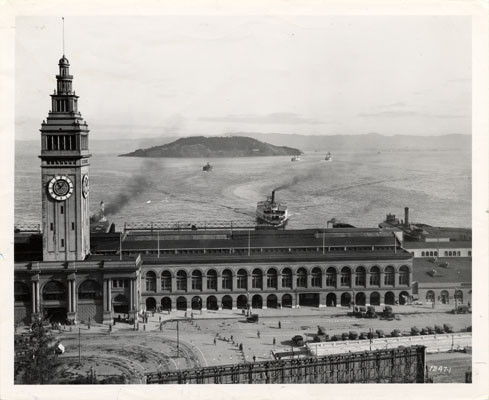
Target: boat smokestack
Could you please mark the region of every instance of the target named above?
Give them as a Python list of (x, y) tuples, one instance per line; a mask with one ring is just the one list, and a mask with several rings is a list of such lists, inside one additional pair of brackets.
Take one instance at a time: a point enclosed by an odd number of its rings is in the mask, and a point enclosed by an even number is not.
[(271, 202), (274, 203), (275, 195), (275, 190), (273, 190), (272, 193)]
[(409, 207), (405, 207), (405, 215), (404, 222), (405, 226), (409, 226)]
[(102, 200), (100, 204), (99, 217), (99, 221), (103, 221), (104, 222), (106, 221), (105, 214), (105, 206), (103, 201)]

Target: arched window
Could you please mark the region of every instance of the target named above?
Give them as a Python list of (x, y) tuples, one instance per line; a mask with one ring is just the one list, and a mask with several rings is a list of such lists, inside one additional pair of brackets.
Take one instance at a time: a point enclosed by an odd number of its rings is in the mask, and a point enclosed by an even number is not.
[(390, 266), (388, 266), (385, 268), (384, 275), (384, 285), (391, 286), (395, 285), (394, 284), (395, 272), (394, 267)]
[(341, 286), (350, 287), (351, 285), (351, 272), (349, 267), (343, 267), (341, 271)]
[(263, 275), (261, 270), (257, 268), (255, 268), (252, 272), (252, 288), (257, 289), (262, 289), (263, 287)]
[(336, 283), (337, 275), (336, 269), (332, 267), (329, 267), (326, 272), (326, 286), (329, 287), (336, 287)]
[(207, 272), (207, 289), (210, 290), (217, 290), (217, 272), (214, 270), (210, 270), (208, 271)]
[(435, 251), (434, 254), (435, 257), (439, 256), (438, 255), (438, 251)]
[(399, 285), (409, 285), (409, 269), (408, 267), (404, 265), (403, 267), (402, 265), (399, 271)]
[(300, 268), (297, 272), (297, 287), (303, 287), (303, 288), (307, 287), (307, 273), (305, 269), (304, 268)]
[(448, 256), (448, 251), (444, 251), (444, 255), (447, 256)]
[(267, 272), (267, 288), (277, 288), (277, 272), (274, 268), (270, 268)]
[(430, 290), (426, 292), (426, 301), (429, 302), (433, 302), (435, 299), (435, 295), (434, 291)]
[(288, 268), (286, 268), (282, 270), (282, 287), (287, 288), (292, 288), (292, 273), (290, 269)]
[(231, 290), (232, 290), (232, 272), (228, 269), (227, 269), (222, 272), (222, 289)]
[(163, 271), (161, 277), (161, 290), (171, 292), (172, 288), (171, 286), (172, 282), (171, 275), (169, 271)]
[(51, 281), (47, 283), (46, 283), (43, 289), (43, 300), (57, 300), (59, 301), (66, 300), (66, 291), (64, 285), (59, 282), (55, 281)]
[(361, 266), (356, 269), (355, 284), (357, 286), (365, 287), (366, 283), (366, 271), (364, 267)]
[(425, 256), (425, 252), (423, 250), (421, 253), (422, 258), (423, 257)]
[(81, 300), (95, 300), (102, 299), (103, 295), (101, 285), (97, 282), (93, 280), (86, 280), (79, 286), (78, 293), (78, 298)]
[(150, 291), (155, 292), (156, 290), (156, 275), (153, 271), (149, 271), (146, 275), (146, 291)]
[(312, 275), (311, 282), (312, 287), (321, 287), (322, 285), (322, 273), (320, 268), (316, 267), (312, 270), (311, 275)]
[(459, 251), (457, 251), (457, 256), (461, 257), (459, 256), (461, 256), (461, 252)]
[(237, 274), (237, 288), (240, 289), (247, 289), (247, 271), (243, 269), (240, 269)]
[(29, 302), (30, 300), (30, 293), (29, 289), (27, 285), (21, 282), (15, 282), (14, 285), (14, 296), (15, 302)]
[(176, 276), (177, 290), (187, 291), (187, 273), (183, 270), (181, 270), (177, 272)]
[(202, 273), (198, 270), (194, 270), (192, 273), (192, 290), (201, 291), (202, 289)]
[(370, 285), (373, 286), (380, 286), (380, 271), (379, 267), (375, 266), (373, 266), (370, 270)]
[(459, 290), (456, 290), (454, 296), (454, 300), (458, 303), (463, 303), (463, 292)]

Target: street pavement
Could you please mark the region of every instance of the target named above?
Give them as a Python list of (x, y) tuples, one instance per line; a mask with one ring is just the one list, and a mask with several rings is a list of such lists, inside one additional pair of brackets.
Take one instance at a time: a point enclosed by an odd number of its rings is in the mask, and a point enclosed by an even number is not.
[[(141, 379), (143, 373), (246, 362), (270, 360), (272, 351), (287, 351), (292, 349), (291, 337), (298, 334), (311, 341), (317, 332), (317, 326), (323, 326), (329, 335), (352, 331), (368, 332), (370, 328), (383, 330), (387, 334), (396, 328), (406, 332), (413, 326), (420, 328), (451, 323), (456, 331), (464, 330), (471, 325), (471, 314), (454, 315), (448, 312), (454, 307), (447, 305), (439, 305), (434, 309), (429, 306), (393, 306), (393, 311), (400, 316), (400, 320), (363, 319), (349, 316), (350, 309), (341, 307), (313, 308), (312, 307), (251, 310), (260, 316), (258, 323), (248, 323), (241, 310), (197, 311), (190, 312), (178, 311), (151, 314), (145, 324), (140, 317), (138, 328), (124, 323), (117, 323), (109, 330), (107, 325), (95, 324), (66, 327), (57, 334), (67, 350), (59, 359), (66, 362), (65, 379), (78, 375), (85, 376), (92, 367), (99, 379), (125, 374), (128, 380)], [(83, 362), (78, 365), (79, 357)]]

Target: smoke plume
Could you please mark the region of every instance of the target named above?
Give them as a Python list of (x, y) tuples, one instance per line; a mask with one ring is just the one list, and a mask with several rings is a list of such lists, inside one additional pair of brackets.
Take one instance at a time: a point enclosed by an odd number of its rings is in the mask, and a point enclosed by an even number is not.
[(153, 186), (153, 182), (150, 178), (152, 171), (157, 164), (154, 160), (145, 160), (142, 165), (139, 171), (130, 177), (127, 183), (121, 191), (115, 195), (111, 195), (109, 199), (104, 203), (103, 210), (102, 209), (91, 217), (92, 222), (98, 222), (105, 216), (116, 214), (132, 200), (141, 195)]

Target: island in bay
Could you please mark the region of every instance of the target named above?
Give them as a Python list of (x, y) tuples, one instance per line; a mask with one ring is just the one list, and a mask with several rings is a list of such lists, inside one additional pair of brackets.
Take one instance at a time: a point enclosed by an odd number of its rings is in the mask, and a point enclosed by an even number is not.
[(182, 138), (170, 143), (145, 149), (139, 149), (129, 153), (118, 155), (121, 157), (154, 157), (152, 158), (165, 157), (198, 158), (219, 157), (242, 157), (265, 156), (290, 156), (303, 154), (299, 149), (283, 146), (276, 146), (248, 137), (237, 136), (213, 137), (196, 136)]

